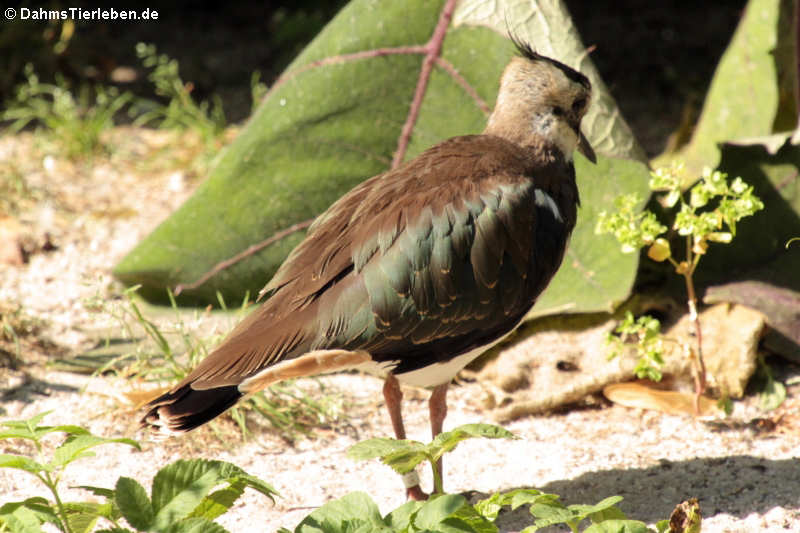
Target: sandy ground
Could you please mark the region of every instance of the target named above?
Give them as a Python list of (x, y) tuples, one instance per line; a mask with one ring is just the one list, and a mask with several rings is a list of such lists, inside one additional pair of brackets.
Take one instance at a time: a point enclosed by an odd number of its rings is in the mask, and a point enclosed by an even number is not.
[[(737, 403), (735, 416), (727, 423), (708, 424), (687, 418), (606, 405), (520, 419), (505, 426), (521, 438), (516, 441), (466, 441), (445, 460), (446, 488), (449, 492), (477, 491), (483, 494), (525, 486), (559, 494), (566, 503), (593, 503), (616, 493), (626, 498), (620, 506), (630, 517), (651, 523), (667, 517), (676, 503), (697, 496), (705, 518), (703, 532), (800, 531), (800, 428), (797, 424), (799, 386), (795, 385), (781, 411), (759, 419), (750, 401)], [(96, 297), (109, 301), (121, 292), (108, 275), (112, 267), (132, 246), (189, 195), (194, 185), (190, 177), (170, 169), (151, 172), (147, 178), (110, 164), (71, 168), (43, 156), (20, 169), (32, 191), (45, 191), (19, 207), (16, 217), (31, 255), (25, 265), (0, 267), (0, 303), (43, 321), (40, 331), (24, 342), (19, 367), (0, 366), (0, 421), (27, 417), (51, 409), (45, 424), (80, 424), (103, 436), (131, 435), (137, 417), (116, 400), (127, 382), (49, 371), (43, 364), (48, 354), (80, 353), (98, 339), (98, 333), (112, 326), (108, 318), (90, 311), (86, 300)], [(163, 443), (144, 442), (141, 453), (120, 445), (99, 446), (96, 458), (76, 463), (67, 473), (62, 486), (91, 485), (111, 487), (119, 476), (132, 476), (148, 487), (157, 469), (181, 457), (207, 457), (230, 461), (272, 484), (282, 494), (275, 504), (250, 491), (219, 521), (232, 532), (272, 531), (281, 526), (292, 528), (315, 507), (355, 490), (367, 491), (385, 513), (404, 502), (400, 481), (388, 468), (376, 462), (356, 463), (345, 457), (345, 450), (360, 439), (391, 434), (380, 391), (381, 382), (368, 376), (348, 374), (321, 378), (346, 409), (344, 419), (291, 446), (272, 432), (260, 432), (250, 442), (216, 441), (206, 432)], [(452, 388), (445, 430), (468, 422), (491, 421), (491, 414), (480, 408), (481, 383), (466, 383)], [(46, 493), (29, 475), (6, 468), (0, 471), (0, 504)], [(427, 392), (407, 390), (406, 417), (410, 438), (427, 440)], [(19, 157), (20, 140), (0, 139), (0, 163)], [(524, 513), (510, 513), (499, 520), (502, 531), (519, 531), (526, 523)], [(14, 441), (0, 441), (0, 453), (27, 453), (26, 447)], [(86, 492), (70, 488), (66, 499), (86, 499)]]
[[(616, 493), (626, 498), (619, 506), (631, 517), (651, 522), (667, 517), (676, 504), (689, 497), (698, 497), (705, 517), (703, 532), (799, 531), (800, 439), (797, 434), (781, 435), (752, 426), (714, 427), (685, 418), (612, 406), (600, 409), (576, 410), (556, 415), (528, 417), (505, 425), (521, 439), (516, 441), (466, 441), (446, 459), (446, 489), (450, 492), (476, 491), (485, 494), (524, 486), (560, 494), (566, 503), (593, 503)], [(340, 375), (323, 378), (326, 384), (345, 398), (349, 406), (347, 423), (291, 447), (269, 432), (245, 444), (209, 442), (208, 434), (164, 443), (144, 442), (142, 452), (118, 444), (96, 448), (98, 457), (74, 464), (63, 481), (64, 486), (91, 485), (112, 487), (118, 476), (131, 476), (148, 487), (157, 469), (186, 455), (230, 461), (272, 484), (282, 496), (273, 504), (256, 492), (248, 492), (220, 522), (232, 532), (272, 531), (281, 526), (292, 528), (315, 507), (355, 490), (367, 491), (385, 513), (404, 502), (399, 478), (378, 462), (356, 463), (345, 456), (346, 449), (359, 440), (392, 432), (380, 399), (381, 382), (368, 376)], [(84, 424), (97, 434), (112, 436), (124, 435), (133, 417), (117, 411), (118, 407), (108, 395), (118, 383), (93, 381), (82, 395), (78, 390), (85, 385), (85, 379), (74, 374), (50, 373), (27, 398), (4, 402), (8, 418), (26, 417), (43, 410), (54, 410), (44, 422)], [(469, 384), (452, 389), (447, 427), (490, 419), (475, 406), (481, 385)], [(0, 471), (3, 502), (45, 493), (21, 472)], [(424, 393), (412, 393), (406, 405), (410, 439), (427, 440), (427, 425)], [(526, 524), (524, 511), (501, 517), (502, 531), (518, 531)], [(67, 490), (68, 498), (85, 499), (87, 494), (79, 490)], [(5, 443), (6, 454), (21, 450)], [(430, 486), (429, 476), (423, 471), (424, 486)]]

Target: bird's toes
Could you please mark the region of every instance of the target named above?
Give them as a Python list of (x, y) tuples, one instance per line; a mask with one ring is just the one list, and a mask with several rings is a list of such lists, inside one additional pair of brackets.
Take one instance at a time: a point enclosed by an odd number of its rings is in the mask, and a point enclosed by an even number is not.
[(422, 491), (421, 487), (418, 485), (414, 486), (406, 489), (407, 497), (408, 500), (419, 501), (426, 501), (429, 497), (429, 495)]

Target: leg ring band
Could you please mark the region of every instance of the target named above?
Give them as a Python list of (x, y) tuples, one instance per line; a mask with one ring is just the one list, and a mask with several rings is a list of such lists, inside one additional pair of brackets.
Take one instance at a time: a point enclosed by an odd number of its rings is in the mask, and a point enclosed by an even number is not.
[(420, 484), (420, 480), (418, 475), (416, 471), (412, 471), (403, 475), (402, 478), (405, 488), (411, 488)]

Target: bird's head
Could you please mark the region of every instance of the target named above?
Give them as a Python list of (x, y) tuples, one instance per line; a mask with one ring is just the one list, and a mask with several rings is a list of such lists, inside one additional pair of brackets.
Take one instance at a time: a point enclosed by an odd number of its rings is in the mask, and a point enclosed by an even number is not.
[(495, 108), (489, 119), (485, 133), (497, 135), (523, 146), (549, 141), (559, 148), (567, 160), (571, 160), (575, 148), (591, 161), (595, 162), (596, 157), (588, 141), (580, 130), (581, 121), (589, 107), (591, 96), (591, 84), (586, 76), (558, 61), (536, 53), (530, 46), (515, 40), (520, 55), (513, 58), (504, 71), (501, 80)]

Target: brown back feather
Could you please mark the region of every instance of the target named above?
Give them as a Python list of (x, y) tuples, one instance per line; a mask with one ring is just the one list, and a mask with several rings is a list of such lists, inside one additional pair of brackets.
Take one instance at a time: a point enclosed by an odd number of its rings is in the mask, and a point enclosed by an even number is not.
[[(413, 231), (431, 231), (430, 217), (445, 214), (455, 226), (466, 202), (491, 201), (500, 186), (531, 182), (554, 197), (565, 214), (568, 234), (575, 222), (577, 193), (571, 168), (552, 146), (536, 146), (524, 148), (489, 134), (454, 138), (435, 146), (404, 166), (372, 178), (351, 191), (334, 204), (314, 223), (305, 239), (290, 255), (267, 286), (268, 299), (232, 331), (228, 338), (177, 387), (190, 383), (197, 389), (236, 384), (260, 369), (287, 358), (295, 357), (312, 349), (344, 347), (324, 344), (350, 325), (349, 315), (360, 311), (355, 308), (340, 308), (342, 303), (362, 299), (361, 307), (370, 307), (360, 270), (395, 246), (400, 246), (399, 237)], [(485, 246), (493, 256), (487, 259), (487, 268), (496, 269), (502, 259), (495, 256), (506, 252), (519, 270), (531, 258), (533, 215), (532, 210), (515, 214), (520, 220), (502, 220), (505, 233), (484, 236)], [(417, 328), (417, 337), (429, 340), (437, 337), (436, 328), (430, 325)], [(387, 343), (403, 334), (387, 331), (377, 349), (394, 352)], [(445, 294), (447, 281), (432, 275), (426, 282), (443, 285), (434, 294)], [(462, 254), (474, 248), (470, 242), (460, 244), (453, 242), (454, 249)], [(418, 308), (437, 308), (434, 302), (417, 302)], [(453, 335), (453, 329), (443, 328), (442, 335)], [(475, 309), (463, 312), (476, 319)]]

